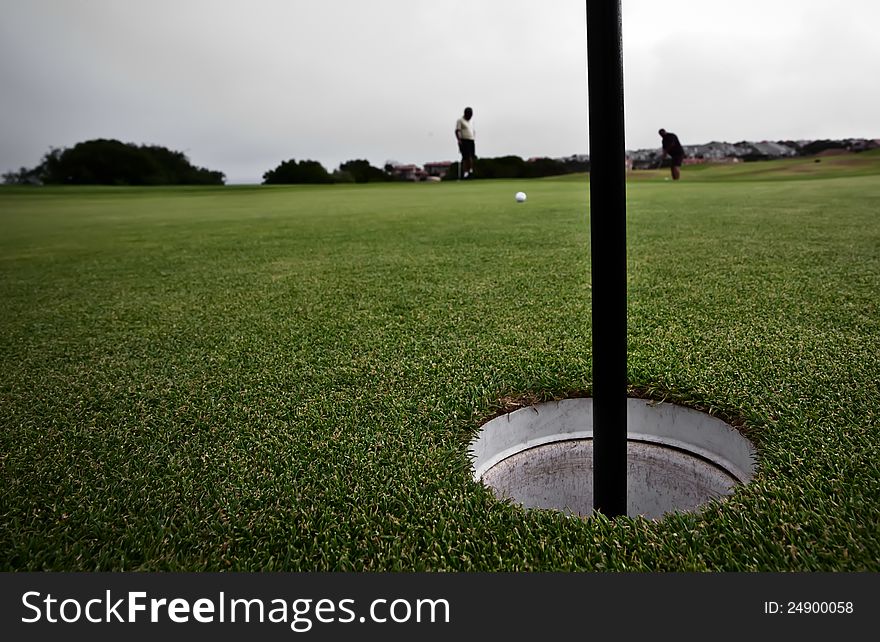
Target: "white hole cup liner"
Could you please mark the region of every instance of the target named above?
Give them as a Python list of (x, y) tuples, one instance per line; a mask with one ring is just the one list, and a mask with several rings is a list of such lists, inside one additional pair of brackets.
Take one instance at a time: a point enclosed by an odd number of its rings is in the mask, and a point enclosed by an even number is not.
[[(731, 494), (739, 484), (748, 483), (754, 472), (755, 448), (744, 436), (724, 421), (705, 413), (673, 404), (630, 398), (627, 409), (627, 515), (657, 518), (668, 512), (697, 510), (708, 502)], [(549, 508), (584, 516), (592, 514), (593, 461), (592, 456), (593, 419), (592, 398), (573, 398), (526, 407), (487, 422), (471, 445), (474, 479), (487, 485), (499, 499), (508, 499), (527, 508)]]

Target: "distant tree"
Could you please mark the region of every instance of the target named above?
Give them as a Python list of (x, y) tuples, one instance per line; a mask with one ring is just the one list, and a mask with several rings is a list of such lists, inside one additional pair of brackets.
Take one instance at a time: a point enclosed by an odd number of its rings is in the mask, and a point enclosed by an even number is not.
[(163, 184), (222, 184), (224, 177), (222, 173), (194, 167), (183, 153), (158, 146), (143, 146), (139, 148), (150, 157), (159, 170), (157, 174)]
[(277, 167), (264, 173), (263, 178), (263, 184), (318, 184), (333, 183), (333, 178), (318, 161), (306, 160), (298, 162), (293, 159), (283, 162)]
[(454, 160), (451, 164), (442, 180), (447, 181), (458, 180), (459, 166), (459, 162)]
[(44, 157), (40, 165), (33, 169), (18, 173), (30, 182), (38, 181), (45, 184), (154, 185), (177, 185), (190, 184), (221, 185), (225, 182), (223, 173), (192, 166), (184, 154), (156, 146), (138, 146), (130, 143), (126, 144), (114, 139), (96, 139), (79, 143), (68, 149), (53, 148)]
[(809, 142), (800, 149), (800, 153), (805, 156), (817, 154), (830, 149), (841, 149), (847, 147), (843, 141), (823, 139)]
[(376, 182), (388, 181), (390, 177), (382, 170), (373, 166), (366, 160), (350, 160), (340, 165), (340, 171), (349, 173), (357, 183)]
[(333, 172), (331, 176), (334, 183), (355, 183), (355, 177), (349, 172), (338, 169)]
[(579, 160), (575, 157), (567, 158), (562, 162), (566, 173), (581, 173), (590, 171), (590, 164), (589, 160)]
[(476, 176), (489, 179), (494, 178), (523, 178), (526, 174), (525, 162), (521, 157), (512, 155), (490, 158), (478, 158), (476, 163), (475, 172)]
[(526, 177), (539, 177), (560, 175), (566, 173), (566, 169), (564, 164), (557, 160), (549, 158), (540, 158), (527, 162), (525, 166)]
[(38, 168), (29, 169), (25, 167), (21, 167), (18, 172), (11, 171), (3, 174), (4, 183), (8, 185), (38, 185), (42, 183), (39, 174)]
[(157, 185), (163, 183), (158, 163), (141, 149), (133, 145), (127, 145), (117, 140), (98, 139), (76, 144), (73, 148), (62, 150), (53, 150), (46, 158), (44, 164), (46, 170), (43, 177), (44, 182), (48, 184), (77, 184), (128, 185)]

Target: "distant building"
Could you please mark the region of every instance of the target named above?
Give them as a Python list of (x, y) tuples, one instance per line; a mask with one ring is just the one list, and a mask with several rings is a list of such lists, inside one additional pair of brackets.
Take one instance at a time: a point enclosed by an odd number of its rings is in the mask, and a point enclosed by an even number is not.
[(591, 160), (589, 154), (573, 154), (573, 155), (556, 159), (561, 162), (576, 163), (587, 163)]
[(419, 166), (412, 164), (407, 164), (405, 165), (393, 165), (391, 169), (391, 175), (400, 180), (415, 181), (423, 180), (427, 175), (425, 171)]
[(875, 139), (871, 140), (861, 139), (854, 142), (851, 146), (851, 151), (858, 152), (871, 150), (880, 147), (880, 140)]
[(452, 164), (452, 161), (442, 161), (440, 162), (433, 162), (425, 163), (424, 168), (424, 172), (427, 176), (432, 177), (444, 178), (447, 174)]
[(777, 158), (795, 156), (797, 151), (786, 145), (778, 143), (766, 141), (751, 144), (760, 153), (771, 158)]

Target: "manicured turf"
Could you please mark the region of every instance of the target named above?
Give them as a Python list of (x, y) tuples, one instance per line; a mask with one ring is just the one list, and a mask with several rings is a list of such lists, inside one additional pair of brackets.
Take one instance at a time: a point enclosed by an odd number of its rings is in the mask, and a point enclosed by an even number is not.
[[(715, 172), (711, 181), (686, 168), (682, 183), (665, 182), (663, 172), (645, 173), (629, 184), (629, 373), (634, 392), (706, 409), (735, 420), (760, 448), (759, 472), (752, 484), (701, 512), (662, 519), (571, 519), (552, 511), (527, 511), (498, 501), (471, 477), (466, 447), (482, 420), (519, 401), (588, 394), (591, 383), (588, 194), (585, 176), (548, 180), (368, 186), (169, 189), (0, 189), (0, 558), (3, 570), (659, 570), (880, 570), (880, 179), (875, 171), (859, 176), (810, 175), (810, 180)], [(530, 197), (524, 205), (513, 201), (520, 188)]]

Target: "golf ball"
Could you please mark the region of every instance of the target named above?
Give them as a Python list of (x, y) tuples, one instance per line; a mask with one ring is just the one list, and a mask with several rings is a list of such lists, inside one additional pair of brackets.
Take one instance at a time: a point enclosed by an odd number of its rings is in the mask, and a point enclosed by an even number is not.
[(515, 200), (518, 202), (525, 202), (527, 197), (525, 193), (521, 191), (515, 194)]

